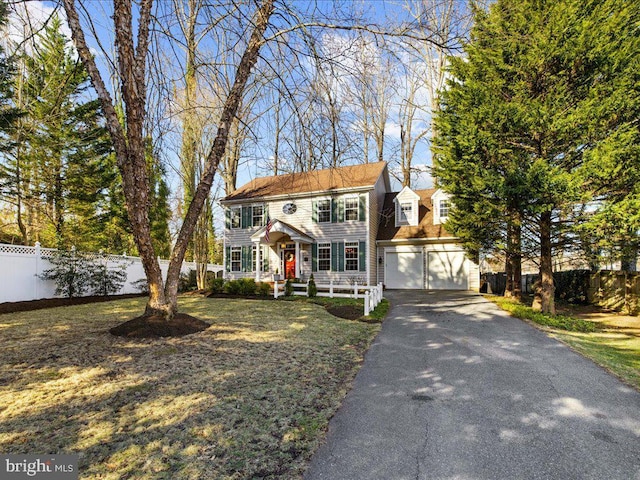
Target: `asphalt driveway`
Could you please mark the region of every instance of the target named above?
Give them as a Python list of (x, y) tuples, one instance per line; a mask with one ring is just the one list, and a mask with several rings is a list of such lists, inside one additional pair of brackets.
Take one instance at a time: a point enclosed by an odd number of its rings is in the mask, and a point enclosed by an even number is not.
[(640, 394), (595, 365), (535, 328), (503, 312), (479, 295), (463, 292), (388, 291), (385, 295), (392, 302), (392, 310), (340, 410), (331, 421), (326, 444), (316, 453), (305, 476), (307, 480), (434, 479), (629, 479), (640, 480)]

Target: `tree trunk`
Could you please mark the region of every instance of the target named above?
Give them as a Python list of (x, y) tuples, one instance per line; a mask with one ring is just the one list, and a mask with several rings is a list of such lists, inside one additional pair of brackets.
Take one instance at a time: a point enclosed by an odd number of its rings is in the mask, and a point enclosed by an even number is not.
[(132, 5), (131, 0), (115, 0), (113, 13), (117, 67), (125, 110), (125, 129), (120, 121), (111, 97), (86, 41), (74, 0), (63, 0), (66, 15), (78, 53), (90, 76), (102, 105), (108, 129), (114, 145), (118, 166), (121, 171), (128, 215), (149, 286), (149, 298), (145, 311), (146, 315), (158, 314), (169, 320), (177, 311), (177, 295), (180, 272), (185, 253), (206, 199), (212, 186), (214, 174), (225, 151), (231, 123), (238, 109), (250, 73), (258, 58), (258, 52), (264, 41), (264, 35), (274, 8), (274, 0), (265, 0), (258, 9), (255, 19), (254, 28), (246, 50), (238, 66), (234, 83), (226, 99), (219, 123), (217, 135), (207, 159), (204, 172), (190, 204), (171, 256), (166, 282), (163, 286), (162, 273), (152, 245), (149, 217), (150, 203), (149, 177), (146, 164), (144, 136), (146, 89), (146, 58), (148, 54), (152, 0), (141, 0), (136, 19), (138, 30), (134, 43)]
[(505, 267), (506, 275), (506, 285), (504, 297), (511, 298), (520, 301), (522, 296), (521, 279), (521, 214), (515, 209), (508, 212), (507, 231), (507, 240), (506, 263)]
[(538, 290), (539, 304), (539, 308), (543, 313), (552, 314), (556, 314), (554, 301), (555, 289), (553, 277), (552, 258), (551, 229), (552, 222), (551, 215), (551, 210), (541, 213), (539, 225), (540, 229), (540, 277)]
[(264, 35), (274, 8), (274, 0), (265, 0), (257, 11), (254, 21), (255, 26), (245, 51), (237, 68), (235, 80), (225, 101), (219, 121), (217, 134), (206, 160), (203, 174), (196, 188), (195, 194), (186, 214), (175, 244), (170, 260), (165, 287), (165, 294), (167, 301), (173, 305), (177, 305), (177, 294), (180, 271), (188, 243), (212, 186), (215, 173), (225, 152), (230, 130), (242, 98), (243, 93), (252, 69), (257, 61), (260, 48), (264, 42)]

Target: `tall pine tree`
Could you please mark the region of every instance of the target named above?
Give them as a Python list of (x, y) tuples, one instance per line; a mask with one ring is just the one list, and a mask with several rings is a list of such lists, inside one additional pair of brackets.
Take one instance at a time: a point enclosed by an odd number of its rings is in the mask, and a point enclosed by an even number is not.
[[(539, 306), (544, 312), (555, 313), (552, 267), (554, 218), (572, 214), (580, 203), (592, 201), (595, 184), (585, 172), (599, 148), (609, 142), (620, 145), (616, 138), (623, 119), (611, 108), (594, 109), (625, 84), (619, 80), (623, 68), (619, 65), (637, 56), (636, 14), (638, 2), (595, 1), (561, 0), (525, 0), (518, 2), (499, 0), (486, 12), (478, 12), (470, 43), (465, 46), (465, 58), (452, 58), (451, 76), (436, 123), (438, 141), (436, 173), (443, 187), (454, 195), (458, 210), (453, 216), (454, 231), (476, 238), (487, 238), (487, 224), (494, 236), (501, 236), (507, 245), (520, 242), (518, 231), (524, 221), (529, 221), (528, 230), (537, 232), (540, 270)], [(501, 232), (486, 223), (497, 212), (504, 221)], [(483, 205), (487, 198), (493, 210)]]

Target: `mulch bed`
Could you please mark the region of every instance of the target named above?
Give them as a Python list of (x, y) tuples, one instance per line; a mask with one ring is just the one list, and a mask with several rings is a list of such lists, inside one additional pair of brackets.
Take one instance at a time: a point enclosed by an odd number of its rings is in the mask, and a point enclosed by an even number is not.
[(203, 331), (210, 327), (210, 324), (184, 313), (177, 313), (171, 320), (167, 321), (160, 315), (142, 316), (130, 320), (110, 329), (110, 333), (117, 336), (141, 338), (175, 337), (182, 336)]
[(363, 312), (361, 307), (350, 305), (342, 305), (340, 306), (327, 306), (326, 309), (329, 313), (337, 317), (352, 320), (358, 320), (363, 316)]
[(6, 302), (0, 303), (0, 314), (37, 310), (41, 309), (84, 304), (101, 302), (145, 296), (147, 294), (126, 294), (124, 295), (98, 296), (94, 296), (67, 298), (54, 298), (15, 302)]

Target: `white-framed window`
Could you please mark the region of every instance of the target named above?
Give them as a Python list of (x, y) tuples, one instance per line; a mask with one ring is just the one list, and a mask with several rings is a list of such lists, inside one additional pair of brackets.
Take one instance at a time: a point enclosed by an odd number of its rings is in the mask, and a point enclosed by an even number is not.
[(347, 197), (344, 201), (344, 217), (345, 221), (359, 220), (359, 197)]
[(252, 205), (252, 227), (259, 227), (264, 226), (264, 205)]
[(400, 205), (400, 222), (402, 223), (409, 224), (413, 217), (413, 202), (402, 202)]
[(242, 268), (242, 247), (231, 247), (230, 252), (230, 256), (231, 256), (230, 260), (231, 272), (240, 272)]
[(327, 222), (331, 222), (331, 199), (325, 199), (323, 200), (318, 200), (317, 205), (317, 221), (320, 223)]
[(449, 216), (449, 213), (451, 204), (449, 200), (440, 200), (439, 205), (439, 217), (441, 218), (445, 218)]
[(331, 264), (331, 243), (318, 243), (318, 255), (317, 259), (318, 263), (317, 266), (318, 271), (329, 271)]
[(359, 271), (359, 241), (354, 242), (345, 242), (345, 256), (344, 254), (345, 262), (345, 271)]
[[(256, 261), (257, 263), (257, 249), (256, 245), (252, 245), (252, 272), (256, 272), (257, 268)], [(262, 272), (266, 271), (265, 259), (268, 254), (268, 252), (263, 248), (262, 248), (260, 253), (262, 265), (260, 269), (261, 273)]]
[(241, 227), (242, 215), (242, 208), (239, 206), (235, 206), (230, 208), (230, 227), (233, 229), (240, 229)]

